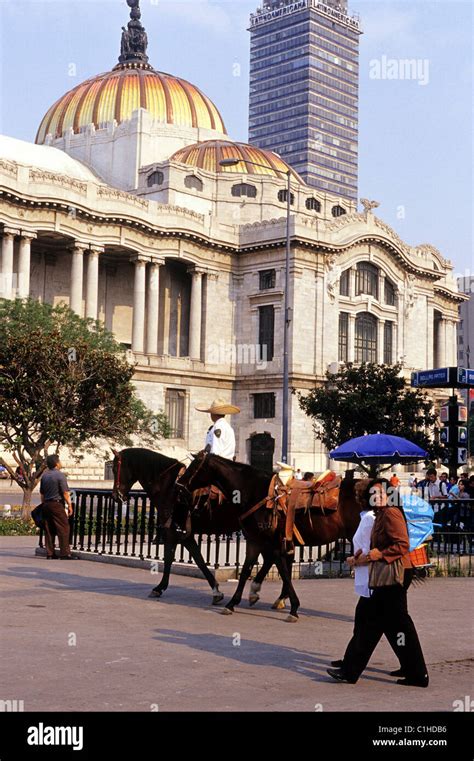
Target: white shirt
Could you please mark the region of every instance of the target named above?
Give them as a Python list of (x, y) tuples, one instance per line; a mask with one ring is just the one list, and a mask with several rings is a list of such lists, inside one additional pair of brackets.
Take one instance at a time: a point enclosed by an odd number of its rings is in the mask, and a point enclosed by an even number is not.
[[(375, 517), (374, 511), (362, 511), (359, 525), (354, 535), (353, 539), (354, 553), (361, 549), (363, 554), (367, 554), (370, 549), (371, 535)], [(355, 591), (359, 596), (370, 597), (370, 593), (368, 585), (369, 579), (369, 569), (368, 565), (354, 567), (355, 583)]]
[(442, 497), (447, 495), (447, 490), (446, 483), (441, 481), (442, 480), (438, 479), (434, 482), (429, 482), (427, 486), (429, 498), (435, 498)]
[(209, 429), (206, 436), (206, 441), (205, 446), (210, 445), (210, 450), (212, 454), (216, 454), (228, 459), (233, 459), (235, 455), (235, 449), (236, 445), (234, 432), (232, 428), (225, 418), (219, 418)]

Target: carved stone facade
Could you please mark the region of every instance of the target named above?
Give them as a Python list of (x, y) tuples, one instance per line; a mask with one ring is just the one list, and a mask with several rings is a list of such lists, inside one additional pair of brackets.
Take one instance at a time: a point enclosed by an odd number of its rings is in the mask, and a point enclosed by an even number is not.
[[(301, 392), (325, 382), (326, 369), (341, 360), (391, 362), (403, 359), (406, 374), (414, 369), (455, 364), (457, 306), (467, 298), (458, 292), (450, 263), (429, 243), (411, 247), (373, 213), (379, 202), (362, 198), (363, 213), (354, 202), (308, 186), (276, 154), (232, 141), (215, 106), (198, 88), (171, 75), (157, 72), (148, 64), (146, 33), (140, 22), (139, 0), (127, 0), (132, 16), (122, 35), (120, 63), (113, 70), (83, 83), (54, 104), (42, 120), (35, 145), (0, 135), (0, 295), (9, 298), (30, 296), (53, 304), (66, 302), (77, 314), (102, 320), (137, 365), (135, 386), (150, 409), (167, 412), (173, 431), (173, 440), (156, 444), (172, 455), (201, 448), (209, 420), (193, 410), (196, 404), (209, 404), (219, 395), (243, 410), (234, 420), (239, 460), (250, 461), (265, 447), (275, 461), (280, 459), (282, 396), (284, 294), (287, 221), (287, 177), (291, 178), (289, 387)], [(321, 471), (327, 467), (327, 456), (313, 434), (312, 422), (300, 410), (296, 395), (290, 395), (289, 460), (302, 470)], [(88, 461), (79, 467), (68, 462), (69, 473), (82, 479), (103, 474), (103, 465)], [(220, 163), (223, 157), (231, 157), (231, 166)]]
[[(201, 447), (207, 424), (206, 417), (194, 412), (194, 406), (220, 395), (242, 407), (242, 414), (235, 418), (239, 459), (249, 460), (253, 436), (266, 434), (273, 440), (276, 461), (281, 444), (282, 336), (286, 221), (276, 197), (285, 180), (258, 177), (259, 198), (244, 201), (231, 195), (239, 176), (217, 178), (197, 168), (193, 172), (204, 181), (199, 198), (201, 212), (190, 210), (189, 193), (180, 181), (167, 189), (175, 204), (122, 191), (91, 180), (85, 182), (8, 161), (8, 171), (0, 174), (0, 229), (2, 249), (2, 287), (9, 297), (29, 295), (53, 303), (66, 302), (80, 314), (100, 318), (138, 363), (136, 383), (140, 395), (153, 410), (166, 410), (169, 392), (182, 391), (184, 400), (176, 438), (166, 444), (167, 451), (181, 453)], [(370, 211), (360, 214), (353, 210), (335, 220), (330, 211), (337, 199), (318, 193), (322, 213), (308, 212), (303, 200), (315, 192), (301, 185), (297, 191), (291, 222), (290, 304), (292, 311), (290, 339), (290, 386), (303, 391), (324, 380), (327, 367), (340, 359), (340, 313), (348, 315), (348, 359), (354, 361), (357, 317), (365, 312), (377, 320), (377, 359), (384, 362), (383, 325), (391, 321), (391, 361), (403, 358), (407, 374), (416, 368), (455, 364), (455, 329), (461, 297), (452, 276), (452, 266), (431, 246), (410, 247)], [(311, 423), (290, 397), (290, 460), (303, 469), (322, 470), (328, 462), (319, 442), (314, 440)], [(259, 354), (261, 309), (271, 306), (274, 317), (273, 356), (264, 361)], [(376, 295), (356, 292), (360, 263), (369, 263), (377, 274)], [(255, 394), (275, 394), (274, 417), (256, 418)], [(385, 303), (385, 278), (393, 286), (394, 304)], [(263, 289), (259, 273), (273, 271), (275, 277)], [(77, 470), (71, 462), (69, 470), (79, 478), (87, 475), (84, 464)], [(97, 477), (97, 463), (91, 464), (89, 475)], [(170, 165), (164, 167), (172, 178), (174, 167)]]

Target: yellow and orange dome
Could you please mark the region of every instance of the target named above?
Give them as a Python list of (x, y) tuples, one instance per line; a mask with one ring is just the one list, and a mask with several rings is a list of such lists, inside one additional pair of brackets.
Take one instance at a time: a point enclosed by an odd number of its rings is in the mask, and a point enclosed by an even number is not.
[(74, 88), (59, 99), (48, 111), (41, 122), (35, 143), (44, 144), (47, 134), (52, 134), (53, 138), (61, 137), (72, 127), (75, 133), (80, 133), (88, 124), (93, 124), (100, 129), (113, 119), (120, 123), (131, 118), (132, 112), (141, 107), (148, 110), (154, 119), (172, 125), (208, 129), (227, 134), (223, 120), (216, 106), (195, 86), (184, 80), (139, 64), (125, 64), (110, 71), (91, 78)]
[[(216, 173), (233, 173), (253, 175), (270, 175), (281, 179), (283, 174), (290, 170), (294, 179), (303, 184), (302, 178), (277, 154), (271, 151), (258, 148), (249, 144), (234, 142), (227, 140), (208, 140), (184, 147), (175, 152), (170, 160), (179, 163)], [(221, 166), (220, 162), (226, 159), (236, 159), (240, 162), (232, 166)]]

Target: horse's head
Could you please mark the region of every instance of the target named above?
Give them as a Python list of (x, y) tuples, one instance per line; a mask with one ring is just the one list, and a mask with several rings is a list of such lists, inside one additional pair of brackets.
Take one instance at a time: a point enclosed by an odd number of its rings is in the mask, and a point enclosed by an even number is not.
[(212, 457), (207, 450), (203, 450), (195, 455), (192, 455), (194, 459), (183, 474), (176, 481), (176, 485), (180, 490), (184, 490), (189, 495), (193, 490), (210, 485), (211, 485), (211, 472), (209, 460)]
[(112, 496), (115, 501), (126, 501), (131, 488), (136, 481), (136, 477), (132, 476), (130, 467), (126, 455), (127, 450), (123, 450), (119, 452), (112, 450), (114, 455), (113, 466), (114, 482), (112, 492)]

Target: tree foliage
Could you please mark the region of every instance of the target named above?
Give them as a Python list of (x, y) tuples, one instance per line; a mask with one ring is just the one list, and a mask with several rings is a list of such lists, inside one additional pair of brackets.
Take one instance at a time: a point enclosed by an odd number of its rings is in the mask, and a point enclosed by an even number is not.
[(132, 382), (135, 367), (127, 361), (123, 349), (99, 321), (81, 319), (64, 304), (54, 307), (31, 300), (23, 301), (0, 300), (0, 447), (11, 453), (24, 472), (24, 484), (7, 462), (0, 461), (24, 490), (30, 493), (34, 489), (45, 466), (45, 458), (50, 448), (68, 447), (79, 457), (84, 450), (97, 449), (99, 440), (107, 440), (114, 446), (131, 446), (133, 436), (138, 436), (145, 443), (156, 443), (156, 438), (169, 436), (169, 427), (163, 413), (153, 414), (136, 395)]
[(315, 435), (330, 450), (352, 438), (380, 432), (406, 438), (428, 451), (431, 460), (441, 454), (441, 448), (433, 436), (437, 418), (432, 401), (425, 392), (409, 387), (401, 374), (402, 365), (379, 365), (372, 363), (366, 363), (359, 366), (345, 365), (336, 373), (326, 372), (327, 384), (313, 389), (306, 395), (298, 393), (300, 407), (314, 420)]

